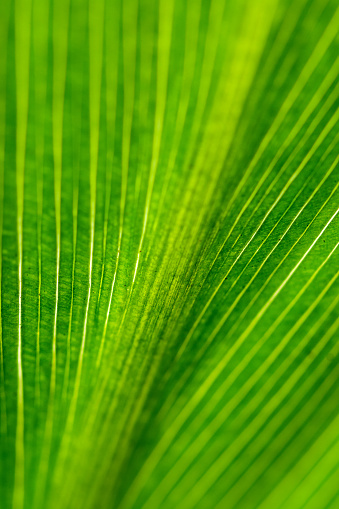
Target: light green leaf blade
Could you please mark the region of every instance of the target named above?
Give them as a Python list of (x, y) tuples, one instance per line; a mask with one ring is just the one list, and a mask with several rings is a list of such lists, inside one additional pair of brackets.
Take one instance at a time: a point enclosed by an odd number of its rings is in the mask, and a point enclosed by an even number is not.
[(339, 69), (338, 44), (339, 10), (336, 0), (95, 0), (5, 0), (0, 7), (0, 498), (3, 509), (104, 508), (335, 509), (339, 503), (338, 479), (339, 455), (339, 317), (339, 155)]

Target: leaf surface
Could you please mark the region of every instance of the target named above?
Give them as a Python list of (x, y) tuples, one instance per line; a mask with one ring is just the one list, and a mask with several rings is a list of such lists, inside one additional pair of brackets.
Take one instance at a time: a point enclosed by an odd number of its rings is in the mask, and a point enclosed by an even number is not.
[(0, 8), (0, 498), (3, 509), (185, 508), (218, 509), (335, 509), (338, 505), (339, 430), (338, 339), (339, 284), (338, 51), (339, 8), (336, 0), (4, 0)]

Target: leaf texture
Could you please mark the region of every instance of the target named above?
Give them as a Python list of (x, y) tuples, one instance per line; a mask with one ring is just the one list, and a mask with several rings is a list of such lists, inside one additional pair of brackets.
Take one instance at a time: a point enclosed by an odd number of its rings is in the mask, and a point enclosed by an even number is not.
[(335, 509), (339, 504), (338, 478), (339, 458), (339, 183), (338, 44), (339, 10), (337, 0), (3, 0), (0, 9), (0, 508), (27, 509), (155, 509), (159, 508), (212, 509)]

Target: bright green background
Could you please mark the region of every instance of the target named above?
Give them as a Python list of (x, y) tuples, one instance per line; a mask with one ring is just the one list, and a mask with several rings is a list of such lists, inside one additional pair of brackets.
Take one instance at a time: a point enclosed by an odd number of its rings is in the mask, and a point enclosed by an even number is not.
[(0, 4), (0, 269), (1, 278), (0, 353), (0, 509), (107, 509), (192, 509), (336, 509), (339, 505), (339, 286), (338, 47), (339, 8), (337, 0), (3, 0)]

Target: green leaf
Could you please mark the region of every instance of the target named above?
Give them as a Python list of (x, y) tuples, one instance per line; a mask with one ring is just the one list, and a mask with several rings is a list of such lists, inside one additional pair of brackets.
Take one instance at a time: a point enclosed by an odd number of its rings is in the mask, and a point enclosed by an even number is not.
[(339, 112), (338, 2), (334, 0), (4, 0), (0, 6), (0, 509), (174, 509), (335, 509), (339, 503), (338, 477), (339, 459), (339, 207)]

